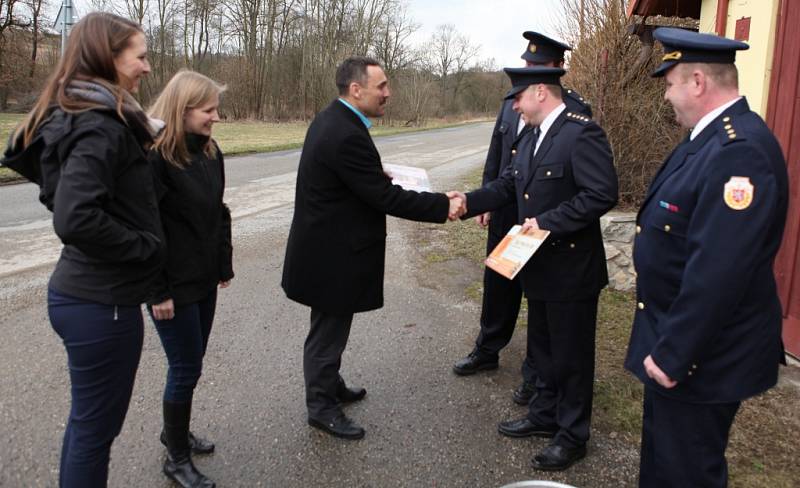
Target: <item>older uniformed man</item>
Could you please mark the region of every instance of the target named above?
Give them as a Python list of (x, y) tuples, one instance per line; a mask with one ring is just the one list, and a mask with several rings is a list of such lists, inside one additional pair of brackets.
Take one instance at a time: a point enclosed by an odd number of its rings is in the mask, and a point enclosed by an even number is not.
[(776, 383), (779, 362), (783, 360), (781, 337), (782, 314), (773, 273), (773, 262), (781, 242), (787, 210), (787, 172), (780, 146), (762, 119), (748, 107), (747, 101), (738, 94), (735, 51), (749, 48), (745, 43), (673, 28), (659, 28), (654, 35), (665, 47), (663, 62), (653, 75), (666, 78), (665, 98), (672, 104), (678, 123), (691, 133), (672, 153), (654, 178), (638, 215), (634, 257), (638, 279), (637, 292), (638, 304), (625, 366), (645, 384), (639, 487), (726, 487), (727, 467), (724, 455), (732, 422), (742, 400), (765, 391)]
[[(498, 368), (499, 352), (508, 344), (514, 332), (521, 304), (522, 292), (518, 278), (509, 280), (487, 267), (484, 274), (484, 283), (480, 328), (473, 351), (454, 365), (453, 370), (458, 375), (471, 375), (481, 371)], [(503, 101), (493, 132), (483, 174), (483, 186), (497, 179), (510, 164), (516, 147), (524, 136), (535, 129), (526, 123), (521, 114), (513, 109), (514, 99), (510, 98)], [(563, 67), (566, 51), (572, 48), (568, 45), (533, 31), (526, 31), (522, 35), (529, 42), (521, 56), (527, 66)], [(519, 223), (516, 203), (511, 203), (503, 208), (475, 217), (482, 226), (488, 226), (487, 255), (497, 246), (513, 225)], [(512, 394), (513, 401), (521, 405), (527, 405), (535, 392), (536, 371), (530, 345), (522, 367), (523, 382)], [(592, 118), (591, 106), (574, 90), (564, 89), (562, 95), (567, 111)]]
[(528, 68), (505, 68), (514, 86), (507, 96), (514, 99), (514, 107), (531, 124), (540, 128), (539, 133), (523, 138), (512, 163), (497, 180), (465, 196), (469, 215), (496, 209), (516, 200), (519, 222), (551, 231), (549, 238), (519, 273), (528, 303), (528, 333), (539, 376), (537, 384), (538, 394), (530, 401), (526, 417), (500, 423), (498, 429), (501, 434), (512, 437), (538, 436), (552, 438), (551, 443), (533, 458), (533, 467), (543, 470), (564, 470), (586, 455), (586, 444), (589, 438), (593, 391), (596, 316), (599, 292), (609, 283), (599, 219), (617, 203), (618, 187), (611, 150), (603, 129), (586, 116), (570, 112), (563, 101), (560, 80), (564, 69), (532, 67)]

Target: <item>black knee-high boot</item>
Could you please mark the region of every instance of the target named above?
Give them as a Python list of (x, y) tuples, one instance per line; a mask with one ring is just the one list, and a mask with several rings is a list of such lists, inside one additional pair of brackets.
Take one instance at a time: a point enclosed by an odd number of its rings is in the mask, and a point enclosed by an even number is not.
[(188, 435), (191, 416), (191, 402), (185, 403), (175, 403), (163, 401), (164, 429), (167, 446), (167, 458), (164, 463), (163, 470), (165, 474), (183, 488), (215, 488), (215, 483), (198, 471), (192, 462)]

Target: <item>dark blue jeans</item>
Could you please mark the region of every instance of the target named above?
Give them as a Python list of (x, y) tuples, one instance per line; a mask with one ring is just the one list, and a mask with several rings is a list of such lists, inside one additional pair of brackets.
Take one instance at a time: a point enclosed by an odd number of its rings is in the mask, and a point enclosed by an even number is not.
[(174, 318), (169, 320), (153, 320), (167, 357), (169, 366), (163, 400), (174, 403), (185, 403), (191, 401), (194, 389), (202, 373), (203, 358), (207, 347), (215, 312), (217, 293), (216, 287), (206, 298), (194, 303), (176, 307)]
[(104, 305), (64, 295), (50, 289), (48, 295), (48, 310), (52, 326), (62, 339), (67, 351), (71, 388), (71, 407), (63, 441), (59, 478), (61, 488), (89, 488), (106, 487), (111, 444), (122, 428), (130, 400), (143, 343), (143, 321), (140, 307)]

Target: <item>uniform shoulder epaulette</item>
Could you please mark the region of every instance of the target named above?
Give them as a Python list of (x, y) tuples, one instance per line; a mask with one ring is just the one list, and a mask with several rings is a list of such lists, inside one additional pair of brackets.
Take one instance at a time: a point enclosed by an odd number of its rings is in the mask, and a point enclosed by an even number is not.
[(581, 104), (581, 105), (585, 105), (587, 106), (591, 105), (591, 104), (576, 92), (571, 89), (566, 89), (565, 91), (567, 96), (575, 100)]
[(563, 91), (564, 101), (572, 112), (579, 112), (592, 118), (592, 109), (591, 104), (578, 93), (571, 89), (565, 89)]
[(582, 114), (567, 111), (566, 114), (566, 119), (569, 120), (580, 123), (584, 125), (588, 123), (592, 120), (591, 118)]
[(721, 144), (726, 145), (738, 141), (745, 140), (743, 131), (738, 130), (737, 125), (732, 116), (724, 116), (718, 126), (718, 133), (721, 139)]

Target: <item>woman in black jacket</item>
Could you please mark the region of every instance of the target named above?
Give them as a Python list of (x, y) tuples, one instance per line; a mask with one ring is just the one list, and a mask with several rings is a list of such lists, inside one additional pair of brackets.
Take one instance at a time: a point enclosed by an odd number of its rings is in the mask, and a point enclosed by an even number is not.
[(52, 326), (66, 347), (71, 384), (71, 408), (64, 435), (59, 476), (60, 487), (106, 487), (111, 443), (120, 432), (127, 410), (142, 349), (143, 320), (140, 308), (161, 271), (164, 256), (163, 239), (152, 172), (146, 155), (156, 129), (130, 94), (137, 92), (140, 78), (151, 71), (146, 56), (145, 36), (138, 24), (108, 13), (90, 13), (74, 26), (59, 65), (49, 79), (37, 103), (13, 135), (3, 163), (40, 185), (40, 199), (53, 213), (53, 227), (64, 246), (49, 283), (48, 310)]
[(223, 202), (225, 177), (222, 153), (211, 136), (213, 123), (218, 122), (219, 98), (225, 87), (198, 73), (182, 70), (172, 78), (149, 111), (152, 116), (165, 121), (165, 128), (158, 136), (149, 157), (155, 171), (160, 199), (159, 207), (167, 242), (167, 265), (149, 301), (151, 314), (168, 359), (169, 367), (163, 399), (164, 426), (161, 439), (166, 446), (168, 455), (163, 468), (166, 475), (184, 487), (206, 486), (212, 482), (196, 470), (189, 453), (211, 453), (214, 445), (193, 435), (189, 430), (193, 393), (201, 374), (203, 360), (213, 322), (217, 297), (217, 287), (226, 288), (233, 277), (230, 212)]

